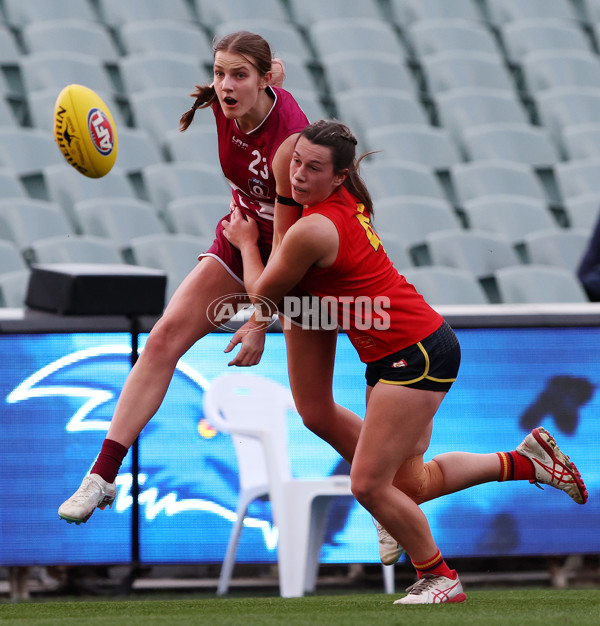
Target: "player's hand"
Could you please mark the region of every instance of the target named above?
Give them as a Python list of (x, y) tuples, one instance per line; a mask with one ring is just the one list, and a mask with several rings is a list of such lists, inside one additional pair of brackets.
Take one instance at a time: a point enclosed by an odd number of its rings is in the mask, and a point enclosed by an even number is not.
[(228, 241), (240, 250), (247, 245), (255, 245), (259, 237), (259, 229), (254, 219), (248, 219), (237, 207), (231, 212), (230, 221), (224, 220), (222, 223), (224, 234)]
[(271, 73), (272, 75), (269, 84), (278, 87), (282, 87), (286, 77), (285, 72), (285, 68), (284, 64), (282, 60), (278, 58), (273, 58), (271, 66)]
[(266, 323), (258, 323), (250, 319), (235, 333), (223, 352), (228, 353), (232, 351), (236, 345), (241, 344), (241, 348), (233, 360), (228, 363), (229, 366), (247, 367), (255, 365), (259, 363), (264, 349), (265, 335), (267, 327)]

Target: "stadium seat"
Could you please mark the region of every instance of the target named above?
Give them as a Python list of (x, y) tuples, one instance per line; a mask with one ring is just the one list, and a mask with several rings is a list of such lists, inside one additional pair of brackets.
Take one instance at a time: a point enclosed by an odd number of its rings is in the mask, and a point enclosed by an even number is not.
[(489, 20), (494, 24), (498, 26), (506, 23), (524, 19), (528, 19), (551, 18), (573, 22), (577, 20), (578, 16), (570, 0), (486, 0), (485, 6)]
[(118, 264), (123, 263), (123, 258), (115, 245), (107, 240), (102, 238), (84, 235), (65, 235), (46, 238), (32, 242), (30, 246), (31, 256), (31, 261), (35, 263), (69, 263)]
[(179, 20), (183, 22), (192, 22), (197, 18), (186, 0), (170, 0), (166, 2), (162, 0), (96, 0), (102, 20), (112, 28), (116, 28), (126, 23), (150, 20)]
[(0, 167), (0, 198), (4, 199), (7, 198), (12, 198), (27, 197), (27, 191), (20, 179), (16, 171), (12, 168), (4, 167)]
[(51, 52), (72, 52), (79, 53), (83, 50), (87, 54), (95, 57), (105, 63), (114, 62), (119, 58), (120, 52), (114, 40), (105, 25), (101, 23), (77, 19), (68, 19), (62, 18), (40, 22), (36, 21), (25, 25), (22, 30), (22, 36), (26, 52), (32, 54)]
[(210, 166), (214, 166), (219, 163), (218, 150), (218, 140), (215, 126), (200, 126), (196, 127), (193, 125), (184, 132), (177, 130), (168, 131), (165, 136), (165, 149), (170, 161), (192, 161), (198, 163), (203, 163)]
[(304, 93), (312, 93), (317, 97), (325, 94), (324, 88), (320, 86), (318, 81), (311, 71), (311, 63), (308, 59), (290, 54), (284, 54), (282, 59), (285, 67), (285, 80), (282, 88), (290, 91), (294, 94), (298, 91)]
[(142, 175), (150, 200), (154, 205), (159, 215), (163, 214), (168, 203), (175, 199), (204, 194), (209, 195), (223, 195), (231, 193), (231, 189), (217, 165), (209, 166), (196, 163), (182, 162), (156, 164), (145, 167), (142, 171)]
[(597, 55), (590, 51), (566, 50), (551, 51), (545, 50), (526, 54), (521, 64), (527, 90), (533, 93), (559, 87), (579, 87), (600, 88), (600, 61)]
[(519, 265), (520, 261), (516, 252), (507, 238), (496, 233), (471, 229), (472, 230), (458, 230), (440, 231), (429, 233), (426, 237), (426, 243), (430, 253), (433, 265), (458, 268), (472, 272), (479, 280), (491, 277), (497, 269), (514, 265)]
[(549, 168), (561, 160), (559, 150), (546, 129), (531, 125), (506, 123), (493, 123), (466, 129), (463, 134), (463, 145), (469, 160), (504, 160), (529, 165), (538, 168)]
[(411, 196), (430, 197), (445, 200), (444, 190), (430, 168), (416, 163), (391, 159), (378, 159), (361, 164), (361, 174), (374, 200), (396, 196)]
[(448, 202), (434, 197), (402, 196), (397, 196), (392, 198), (383, 199), (376, 202), (373, 223), (375, 229), (385, 240), (390, 235), (399, 240), (410, 254), (414, 265), (427, 265), (431, 263), (425, 243), (426, 236), (430, 233), (440, 230), (461, 230), (461, 223)]
[(5, 240), (0, 240), (0, 266), (2, 272), (9, 272), (27, 269), (27, 265), (16, 244), (11, 241)]
[(320, 21), (339, 19), (342, 15), (345, 18), (375, 20), (384, 20), (384, 15), (377, 0), (362, 0), (359, 2), (349, 2), (346, 0), (328, 0), (324, 2), (321, 0), (288, 0), (293, 21), (305, 28), (307, 28)]
[(541, 124), (550, 131), (558, 142), (563, 143), (562, 134), (563, 128), (570, 125), (588, 123), (600, 123), (600, 89), (589, 87), (560, 87), (536, 93), (535, 100)]
[(384, 157), (406, 161), (410, 161), (424, 165), (436, 170), (446, 170), (452, 165), (461, 161), (461, 156), (457, 147), (450, 137), (449, 133), (444, 129), (427, 125), (394, 124), (387, 126), (377, 127), (366, 131), (366, 145), (369, 150), (376, 151), (382, 151)]
[(212, 0), (191, 0), (201, 23), (213, 30), (221, 23), (234, 20), (257, 19), (263, 18), (277, 20), (283, 22), (287, 21), (289, 17), (284, 8), (283, 3), (278, 0), (254, 0), (250, 2), (243, 0), (220, 0), (216, 2)]
[(126, 260), (131, 260), (127, 257), (130, 240), (136, 237), (166, 232), (165, 225), (159, 220), (153, 206), (149, 203), (136, 199), (116, 198), (108, 199), (96, 198), (98, 199), (82, 200), (75, 203), (74, 209), (84, 234), (108, 240), (118, 248)]
[(447, 91), (466, 88), (495, 89), (511, 91), (515, 90), (515, 84), (510, 73), (499, 55), (469, 51), (446, 51), (435, 54), (428, 55), (420, 60), (428, 90), (434, 94)]
[[(26, 98), (31, 119), (32, 126), (41, 130), (52, 131), (54, 127), (54, 111), (56, 100), (63, 86), (55, 86), (41, 91), (35, 91), (27, 94)], [(116, 98), (116, 94), (96, 91), (109, 108), (113, 116), (117, 129), (123, 128), (126, 124), (126, 119)]]
[(411, 259), (407, 248), (403, 241), (398, 237), (391, 233), (385, 233), (379, 237), (381, 240), (387, 255), (397, 269), (400, 270), (403, 268), (411, 267), (413, 263)]
[(600, 23), (600, 2), (597, 0), (582, 0), (581, 2), (584, 14), (587, 21), (592, 24)]
[(406, 51), (391, 24), (382, 20), (351, 18), (340, 18), (336, 19), (319, 21), (310, 25), (308, 29), (309, 36), (319, 57), (342, 52), (368, 51), (374, 53), (389, 54), (401, 59), (406, 55)]
[(98, 19), (91, 3), (87, 0), (60, 0), (60, 2), (50, 2), (46, 0), (3, 0), (4, 13), (9, 24), (16, 27), (21, 28), (31, 22), (39, 21), (44, 22), (57, 19), (63, 19), (67, 16), (72, 19), (94, 21)]
[(165, 210), (164, 217), (173, 232), (208, 238), (214, 238), (215, 230), (220, 220), (228, 214), (232, 195), (220, 195), (215, 196), (209, 195), (197, 195), (170, 201)]
[(583, 288), (574, 273), (563, 268), (545, 266), (523, 265), (519, 267), (508, 267), (496, 270), (494, 275), (501, 299), (503, 303), (548, 303), (571, 302), (585, 302), (589, 301)]
[(130, 175), (139, 173), (145, 166), (164, 161), (164, 159), (158, 147), (147, 132), (143, 129), (132, 128), (123, 126), (118, 129), (118, 150), (116, 164), (117, 167)]
[(397, 123), (425, 125), (429, 124), (427, 113), (415, 96), (398, 90), (382, 89), (365, 91), (364, 89), (355, 89), (344, 92), (334, 94), (334, 102), (340, 119), (349, 126), (356, 135), (361, 145), (366, 145), (366, 132), (372, 129)]
[(0, 22), (0, 66), (5, 67), (16, 66), (20, 57), (22, 52), (13, 33), (5, 23)]
[(465, 202), (462, 207), (470, 228), (477, 230), (495, 232), (507, 238), (514, 247), (520, 246), (517, 251), (521, 251), (524, 240), (528, 234), (545, 229), (550, 230), (558, 230), (558, 226), (544, 201), (529, 197), (510, 195), (482, 196)]
[(76, 201), (94, 198), (111, 198), (118, 197), (131, 198), (135, 196), (134, 189), (123, 171), (117, 168), (113, 168), (110, 173), (101, 178), (93, 179), (83, 176), (67, 163), (44, 167), (43, 174), (45, 183), (50, 200), (60, 206), (75, 232), (80, 232), (80, 226), (73, 208)]
[(241, 30), (246, 30), (261, 35), (269, 44), (274, 56), (282, 58), (285, 62), (290, 55), (306, 61), (313, 59), (313, 53), (306, 39), (299, 29), (296, 23), (264, 18), (248, 19), (236, 19), (220, 23), (214, 28), (215, 36), (219, 38), (227, 34)]
[(0, 199), (0, 239), (13, 241), (21, 251), (25, 251), (33, 241), (48, 237), (73, 234), (73, 230), (59, 206), (49, 202), (28, 198), (17, 198), (13, 199)]
[(130, 240), (130, 247), (136, 264), (141, 266), (164, 270), (167, 276), (166, 302), (170, 299), (181, 282), (197, 264), (198, 256), (208, 249), (212, 243), (212, 239), (197, 237), (185, 234), (153, 234), (134, 238)]
[(529, 124), (529, 119), (526, 110), (513, 91), (493, 89), (468, 88), (470, 89), (457, 89), (436, 94), (435, 100), (440, 121), (442, 126), (452, 133), (459, 142), (464, 131), (468, 128), (486, 124), (503, 122), (512, 123)]
[(543, 186), (531, 167), (526, 165), (503, 160), (493, 161), (475, 161), (456, 164), (450, 168), (452, 178), (457, 198), (462, 203), (483, 196), (502, 194), (525, 196), (547, 202), (547, 196)]
[(17, 127), (0, 127), (0, 166), (8, 167), (14, 169), (18, 176), (22, 177), (40, 173), (45, 166), (63, 162), (63, 158), (51, 134), (40, 129)]
[(8, 103), (3, 94), (0, 94), (0, 118), (2, 126), (9, 127), (18, 127), (23, 120), (18, 118), (20, 117), (13, 107)]
[(567, 159), (570, 160), (600, 158), (600, 122), (594, 123), (585, 123), (568, 125), (563, 127), (562, 132), (562, 137)]
[(500, 31), (508, 60), (514, 63), (520, 63), (526, 54), (536, 51), (576, 51), (589, 52), (593, 51), (589, 40), (577, 23), (560, 19), (538, 17), (531, 19), (521, 19), (502, 25)]
[(481, 20), (483, 16), (480, 11), (476, 0), (453, 0), (449, 2), (446, 0), (390, 0), (393, 21), (401, 27), (405, 27), (419, 20), (434, 19), (450, 19), (457, 18), (474, 21)]
[(162, 50), (160, 51), (131, 54), (123, 57), (119, 60), (118, 66), (125, 91), (129, 94), (157, 88), (186, 88), (190, 94), (194, 89), (195, 85), (203, 83), (209, 84), (212, 80), (206, 68), (201, 66), (197, 59), (188, 54), (176, 53)]
[(240, 488), (236, 519), (232, 529), (216, 593), (221, 595), (227, 592), (233, 569), (239, 537), (250, 503), (259, 497), (268, 497), (271, 502), (274, 523), (278, 529), (277, 557), (279, 578), (279, 592), (282, 597), (299, 597), (314, 590), (316, 585), (320, 549), (323, 542), (331, 500), (340, 496), (351, 497), (350, 480), (348, 476), (330, 476), (325, 478), (297, 479), (292, 476), (287, 441), (288, 413), (294, 410), (294, 402), (290, 391), (278, 383), (260, 376), (239, 374), (222, 376), (213, 381), (203, 396), (204, 415), (213, 428), (231, 435), (238, 463)]
[(576, 273), (578, 267), (587, 248), (590, 238), (590, 232), (582, 229), (571, 228), (567, 229), (558, 229), (543, 230), (529, 233), (524, 240), (525, 249), (532, 264), (561, 267)]
[(191, 22), (184, 22), (168, 19), (170, 20), (149, 20), (128, 22), (118, 27), (117, 31), (119, 40), (126, 54), (170, 52), (188, 55), (200, 63), (210, 65), (213, 61), (213, 52), (210, 40), (205, 32), (201, 29), (199, 25)]
[(4, 272), (0, 273), (0, 306), (12, 308), (25, 308), (25, 299), (28, 288), (30, 273), (30, 269), (23, 269), (10, 272)]
[[(132, 93), (129, 98), (134, 120), (134, 126), (145, 130), (159, 146), (164, 147), (167, 131), (178, 130), (180, 117), (190, 109), (194, 101), (189, 95), (193, 90), (193, 85), (189, 88), (158, 88)], [(194, 119), (194, 126), (204, 123), (214, 126), (214, 117), (211, 111), (198, 110)]]
[(422, 60), (431, 55), (448, 52), (471, 52), (475, 54), (487, 53), (501, 59), (501, 51), (491, 31), (484, 24), (460, 18), (445, 18), (440, 19), (425, 19), (411, 23), (406, 34), (416, 57)]
[(474, 275), (468, 270), (450, 267), (428, 266), (408, 268), (401, 272), (409, 283), (411, 283), (430, 305), (434, 306), (441, 305), (484, 305), (489, 303), (484, 290)]
[(326, 82), (332, 93), (354, 90), (391, 89), (416, 94), (419, 90), (418, 82), (415, 77), (402, 59), (395, 55), (370, 52), (366, 51), (348, 52), (344, 52), (331, 54), (321, 57), (321, 63), (325, 72)]
[(557, 164), (554, 169), (558, 186), (563, 199), (571, 198), (586, 194), (600, 192), (600, 158), (582, 160), (562, 162)]
[(94, 91), (112, 94), (118, 93), (117, 87), (112, 81), (109, 73), (100, 59), (91, 54), (69, 51), (48, 51), (21, 56), (20, 65), (24, 86), (27, 93), (49, 89), (56, 89), (57, 94), (68, 84), (82, 84), (88, 86), (93, 86)]
[(600, 193), (588, 193), (590, 194), (579, 195), (573, 198), (566, 198), (563, 205), (568, 221), (570, 227), (587, 230), (590, 234), (597, 223), (600, 219)]

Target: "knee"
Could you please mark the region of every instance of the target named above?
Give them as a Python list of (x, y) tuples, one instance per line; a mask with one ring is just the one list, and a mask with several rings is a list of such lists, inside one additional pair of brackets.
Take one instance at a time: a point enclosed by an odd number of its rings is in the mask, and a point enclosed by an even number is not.
[(152, 329), (148, 337), (143, 353), (147, 357), (160, 359), (164, 361), (177, 360), (182, 356), (183, 351), (180, 345), (180, 330), (177, 325), (167, 317), (162, 317), (155, 325)]
[(378, 491), (382, 486), (381, 481), (365, 472), (354, 471), (354, 465), (351, 471), (351, 489), (352, 493), (358, 502), (365, 508), (370, 511), (375, 503), (379, 501)]
[(321, 438), (327, 439), (327, 435), (333, 420), (333, 407), (327, 402), (317, 402), (310, 398), (305, 399), (301, 398), (295, 398), (295, 402), (296, 408), (302, 419), (304, 426)]

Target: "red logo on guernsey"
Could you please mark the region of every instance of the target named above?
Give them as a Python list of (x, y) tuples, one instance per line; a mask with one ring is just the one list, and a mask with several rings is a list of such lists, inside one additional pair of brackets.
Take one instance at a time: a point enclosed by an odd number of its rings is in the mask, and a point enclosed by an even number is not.
[(106, 114), (101, 109), (95, 108), (91, 108), (88, 114), (88, 130), (94, 146), (100, 154), (107, 157), (111, 153), (114, 147), (114, 143), (115, 135), (111, 124)]
[(395, 362), (392, 365), (393, 368), (400, 368), (407, 367), (407, 363), (406, 362), (403, 358), (402, 360)]

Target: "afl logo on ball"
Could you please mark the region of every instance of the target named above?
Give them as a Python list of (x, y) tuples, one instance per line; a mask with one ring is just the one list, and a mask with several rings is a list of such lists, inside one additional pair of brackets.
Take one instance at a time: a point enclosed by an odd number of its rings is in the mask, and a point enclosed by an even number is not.
[(104, 112), (98, 108), (91, 108), (88, 114), (88, 130), (93, 144), (100, 154), (107, 156), (113, 151), (115, 141), (115, 136), (110, 121)]

